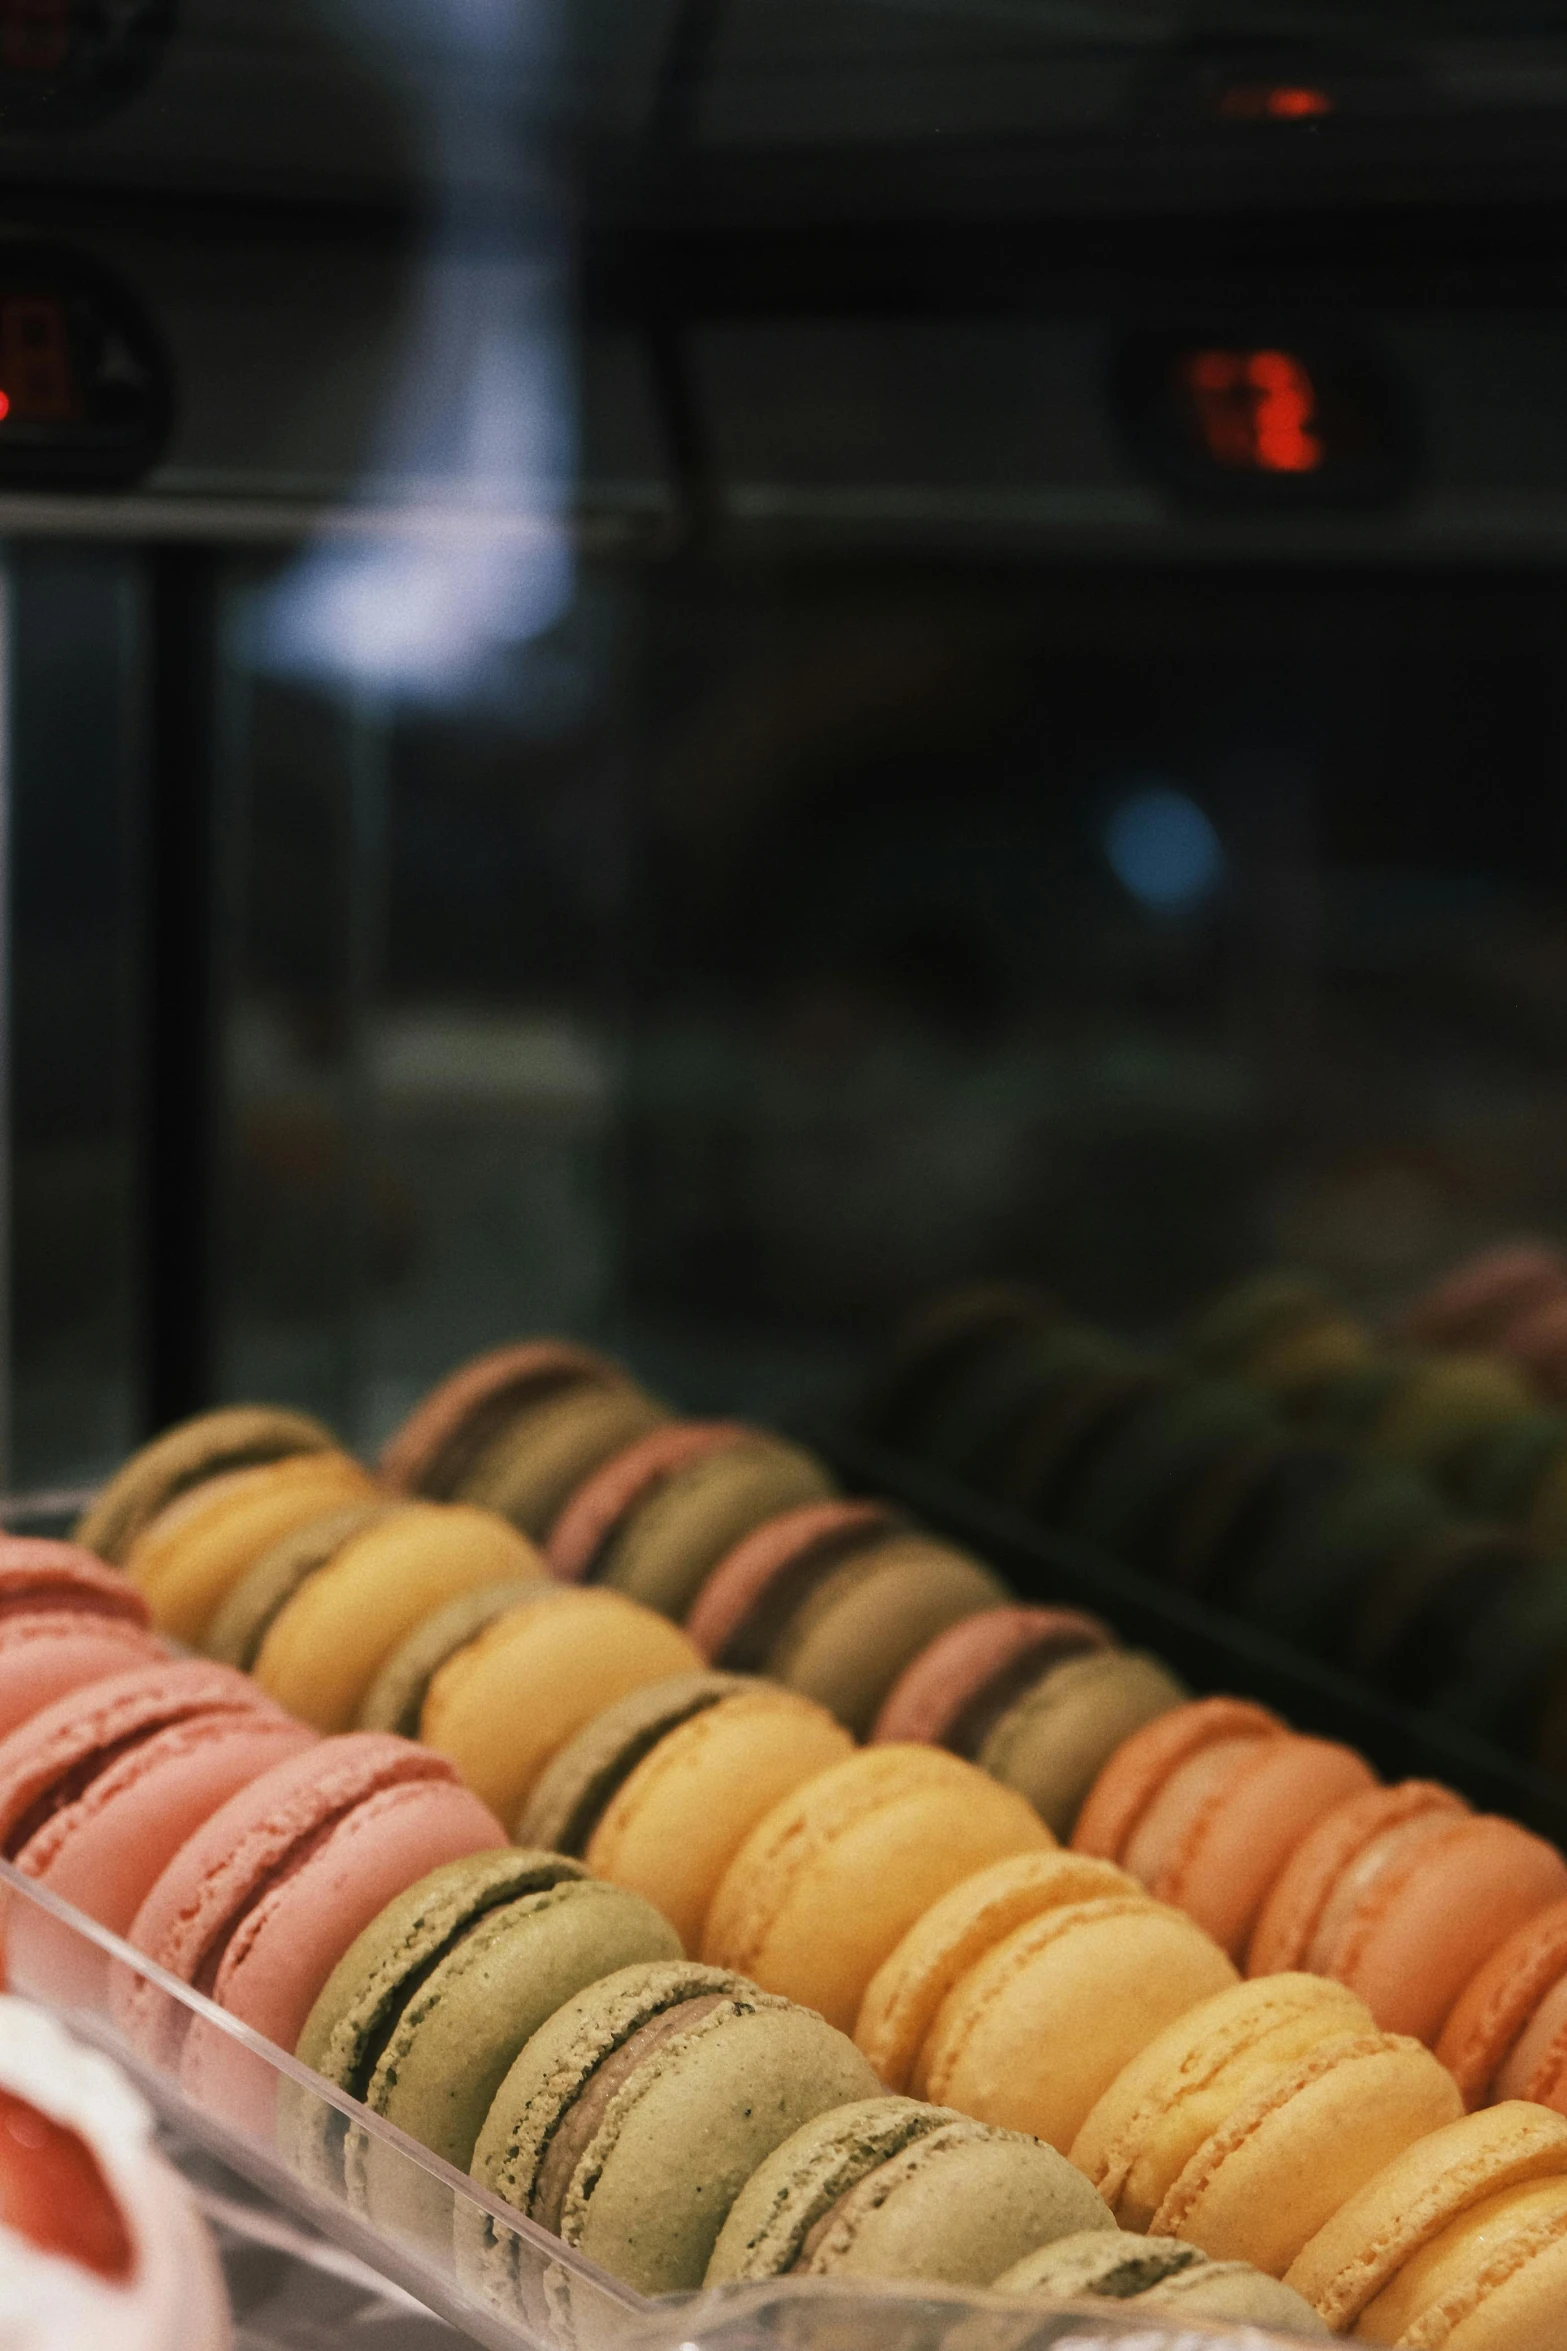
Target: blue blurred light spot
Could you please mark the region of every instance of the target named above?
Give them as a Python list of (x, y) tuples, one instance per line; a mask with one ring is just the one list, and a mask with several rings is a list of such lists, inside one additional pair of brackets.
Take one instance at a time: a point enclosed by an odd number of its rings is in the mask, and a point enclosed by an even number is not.
[(1126, 889), (1143, 904), (1159, 912), (1175, 913), (1194, 909), (1213, 894), (1222, 879), (1226, 861), (1222, 843), (1208, 816), (1188, 794), (1169, 785), (1148, 783), (1133, 790), (1113, 810), (1105, 830), (1104, 845), (1109, 864)]

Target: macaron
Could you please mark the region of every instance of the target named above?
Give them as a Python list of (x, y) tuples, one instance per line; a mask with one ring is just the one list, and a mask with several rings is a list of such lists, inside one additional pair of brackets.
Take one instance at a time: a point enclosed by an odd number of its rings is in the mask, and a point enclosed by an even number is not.
[[(565, 1856), (506, 1849), (443, 1865), (395, 1898), (352, 1943), (330, 1975), (306, 2022), (295, 2053), (307, 2064), (462, 2172), (466, 2171), (494, 2096), (522, 2047), (556, 2009), (584, 1987), (629, 1965), (679, 1958), (677, 1939), (661, 1916), (639, 1897), (594, 1881)], [(451, 2207), (426, 2174), (395, 2160), (361, 2130), (342, 2132), (328, 2108), (298, 2100), (283, 2139), (317, 2182), (347, 2192), (350, 2204), (398, 2235), (451, 2235)]]
[(1414, 1790), (1378, 1791), (1324, 1818), (1277, 1884), (1275, 1905), (1259, 1920), (1253, 1966), (1299, 1951), (1304, 1964), (1338, 1978), (1359, 1994), (1385, 2029), (1413, 2034), (1434, 2045), (1470, 1979), (1520, 1926), (1567, 1895), (1567, 1864), (1549, 1843), (1500, 1816), (1477, 1816), (1417, 1783)]
[(1427, 1347), (1486, 1348), (1495, 1345), (1512, 1322), (1567, 1291), (1567, 1266), (1555, 1248), (1527, 1241), (1493, 1246), (1465, 1260), (1417, 1296), (1401, 1318), (1401, 1331), (1414, 1343)]
[(1290, 1856), (1324, 1810), (1375, 1784), (1370, 1767), (1348, 1747), (1289, 1734), (1275, 1716), (1244, 1701), (1209, 1699), (1170, 1712), (1131, 1736), (1106, 1765), (1073, 1831), (1074, 1849), (1117, 1862), (1159, 1898), (1187, 1910), (1237, 1961), (1244, 1957), (1261, 1909)]
[(149, 1630), (146, 1602), (124, 1579), (78, 1546), (33, 1538), (0, 1538), (0, 1740), (54, 1700), (97, 1680), (163, 1659), (166, 1646)]
[(854, 1752), (851, 1739), (824, 1710), (775, 1684), (707, 1671), (677, 1676), (634, 1691), (591, 1719), (546, 1767), (516, 1825), (519, 1841), (584, 1856), (595, 1875), (643, 1894), (671, 1921), (686, 1952), (698, 1952), (713, 1897), (731, 1861), (760, 1818), (806, 1780)]
[(1120, 1557), (1143, 1563), (1157, 1548), (1171, 1519), (1213, 1461), (1242, 1441), (1260, 1439), (1278, 1422), (1274, 1406), (1255, 1388), (1233, 1379), (1191, 1378), (1154, 1393), (1123, 1418), (1084, 1456), (1061, 1499), (1061, 1523), (1085, 1540)]
[[(475, 2147), (473, 2179), (628, 2285), (646, 2294), (695, 2290), (702, 2284), (718, 2236), (736, 2196), (772, 2151), (818, 2113), (876, 2095), (875, 2078), (853, 2044), (814, 2014), (723, 1970), (679, 1961), (623, 1969), (567, 2000), (527, 2043), (500, 2087)], [(510, 2261), (510, 2246), (471, 2229), (459, 2236), (459, 2253), (485, 2267)]]
[(669, 1410), (627, 1381), (602, 1384), (590, 1382), (556, 1393), (528, 1406), (479, 1456), (463, 1480), (460, 1497), (497, 1511), (534, 1540), (543, 1543), (572, 1494), (608, 1459), (670, 1420)]
[(351, 1532), (325, 1563), (300, 1583), (268, 1627), (253, 1668), (256, 1679), (279, 1703), (325, 1732), (350, 1728), (380, 1668), (399, 1645), (430, 1613), (452, 1600), (503, 1581), (537, 1580), (542, 1591), (548, 1584), (541, 1555), (513, 1526), (492, 1512), (464, 1504), (414, 1503)]
[(985, 1772), (1025, 1797), (1057, 1837), (1070, 1837), (1085, 1800), (1109, 1758), (1140, 1728), (1185, 1703), (1190, 1693), (1168, 1668), (1146, 1653), (1111, 1649), (1085, 1653), (1052, 1666), (999, 1715), (980, 1745), (976, 1759)]
[(386, 1496), (371, 1500), (361, 1499), (294, 1528), (263, 1552), (232, 1586), (208, 1624), (203, 1641), (204, 1654), (244, 1672), (251, 1672), (274, 1621), (302, 1584), (332, 1560), (348, 1540), (408, 1505)]
[(1047, 1849), (1054, 1841), (1028, 1803), (961, 1760), (937, 1748), (883, 1746), (860, 1751), (808, 1780), (763, 1815), (730, 1864), (713, 1898), (703, 1939), (704, 1959), (749, 1975), (765, 1988), (804, 2001), (846, 2032), (853, 2029), (869, 1981), (916, 1919), (958, 1881), (1006, 1854)]
[(1225, 1987), (1173, 2019), (1133, 2056), (1087, 2115), (1069, 2152), (1123, 2227), (1144, 2233), (1203, 2144), (1260, 2085), (1325, 2042), (1375, 2029), (1366, 2005), (1345, 1987), (1319, 1977), (1294, 1973)]
[(904, 1515), (892, 1505), (868, 1499), (816, 1500), (773, 1515), (740, 1540), (709, 1572), (685, 1620), (685, 1629), (702, 1654), (715, 1665), (739, 1672), (762, 1672), (777, 1641), (800, 1602), (839, 1567), (909, 1526)]
[[(395, 1895), (445, 1862), (506, 1844), (503, 1829), (442, 1758), (402, 1740), (369, 1733), (323, 1741), (264, 1773), (224, 1804), (181, 1846), (152, 1886), (131, 1924), (129, 1940), (156, 1963), (286, 2050), (295, 2049), (312, 2008), (343, 1952)], [(131, 2038), (164, 2065), (177, 2059), (188, 2090), (270, 2138), (274, 2104), (273, 2080), (249, 2063), (242, 2047), (173, 2013), (149, 1981), (118, 1986), (115, 2005)]]
[(1150, 2233), (1182, 2237), (1217, 2259), (1248, 2261), (1273, 2276), (1283, 2276), (1308, 2241), (1347, 2198), (1412, 2142), (1456, 2118), (1460, 2105), (1456, 2085), (1427, 2049), (1408, 2037), (1374, 2032), (1350, 2032), (1323, 2040), (1295, 2061), (1266, 2072), (1199, 2146), (1168, 2189), (1150, 2222)]
[(1470, 2108), (1499, 2100), (1523, 2099), (1567, 2113), (1567, 1900), (1536, 1913), (1501, 1944), (1466, 1986), (1449, 2015), (1437, 2045), (1437, 2056), (1451, 2069)]
[(1398, 1387), (1367, 1433), (1371, 1449), (1418, 1471), (1439, 1478), (1463, 1451), (1529, 1410), (1534, 1399), (1527, 1381), (1512, 1366), (1485, 1355), (1447, 1355), (1428, 1358)]
[(379, 1464), (382, 1481), (395, 1492), (438, 1500), (454, 1499), (488, 1448), (506, 1435), (527, 1411), (557, 1397), (590, 1389), (628, 1389), (632, 1384), (622, 1367), (588, 1347), (543, 1337), (491, 1350), (460, 1365), (423, 1398), (383, 1446)]
[(775, 1435), (736, 1423), (673, 1423), (654, 1431), (610, 1458), (573, 1494), (552, 1529), (546, 1549), (552, 1573), (566, 1581), (604, 1583), (678, 1621), (684, 1620), (711, 1570), (753, 1527), (785, 1510), (830, 1495), (833, 1483), (820, 1462)]
[(918, 2094), (1007, 2128), (1026, 2131), (1067, 2154), (1092, 2109), (1125, 2064), (1176, 2017), (1235, 1980), (1235, 1970), (1218, 1946), (1185, 1914), (1133, 1890), (1058, 1905), (1016, 1927), (959, 1976), (937, 2010), (914, 2065), (910, 2086)]
[(1567, 2120), (1536, 2106), (1512, 2101), (1440, 2127), (1407, 2147), (1345, 2199), (1291, 2263), (1286, 2281), (1307, 2299), (1333, 2331), (1378, 2343), (1452, 2346), (1454, 2351), (1545, 2351), (1561, 2339), (1561, 2313), (1567, 2305)]
[(386, 1656), (360, 1705), (355, 1727), (417, 1738), (429, 1685), (439, 1667), (509, 1609), (540, 1596), (539, 1578), (530, 1574), (465, 1592), (423, 1618)]
[(1329, 2332), (1310, 2304), (1290, 2287), (1245, 2263), (1212, 2260), (1194, 2246), (1174, 2238), (1131, 2237), (1126, 2232), (1094, 2230), (1039, 2247), (993, 2282), (993, 2290), (1047, 2306), (1105, 2300), (1130, 2307), (1128, 2313), (1266, 2328), (1308, 2337)]
[(964, 1878), (919, 1917), (883, 1963), (867, 1987), (855, 2025), (854, 2038), (890, 2091), (905, 2092), (914, 2078), (927, 2039), (946, 1998), (974, 1966), (1017, 1928), (1062, 1907), (1109, 1897), (1146, 1898), (1134, 1880), (1107, 1863), (1055, 1849), (1011, 1855)]
[(963, 1618), (927, 1642), (893, 1684), (870, 1732), (874, 1743), (929, 1743), (974, 1760), (1001, 1715), (1060, 1661), (1110, 1649), (1114, 1637), (1099, 1619), (1077, 1610), (1002, 1604)]
[[(314, 1746), (313, 1733), (283, 1715), (238, 1673), (201, 1661), (163, 1659), (66, 1694), (0, 1741), (0, 1850), (17, 1868), (119, 1935), (125, 1934), (162, 1869), (209, 1816), (268, 1769)], [(10, 1903), (6, 1954), (13, 1984), (48, 1998), (64, 1984), (91, 2000), (104, 1973), (99, 1953), (43, 1915)]]
[(871, 2279), (985, 2287), (1037, 2247), (1088, 2231), (1117, 2235), (1101, 2200), (1065, 2159), (1030, 2137), (993, 2128), (949, 2110), (895, 2096), (844, 2104), (803, 2125), (761, 2164), (736, 2197), (714, 2247), (704, 2282), (709, 2286), (784, 2276)]
[(1327, 1286), (1313, 1277), (1282, 1268), (1254, 1275), (1226, 1290), (1202, 1309), (1191, 1325), (1187, 1345), (1193, 1358), (1211, 1369), (1245, 1374), (1252, 1360), (1300, 1330), (1338, 1312)]
[(124, 1565), (136, 1538), (173, 1502), (198, 1484), (233, 1471), (336, 1448), (331, 1431), (309, 1416), (279, 1407), (238, 1405), (207, 1412), (174, 1426), (135, 1453), (106, 1484), (74, 1529), (76, 1543), (114, 1565)]
[(1325, 1657), (1342, 1657), (1365, 1596), (1388, 1566), (1442, 1532), (1450, 1518), (1432, 1485), (1404, 1469), (1358, 1461), (1343, 1478), (1316, 1482), (1275, 1520), (1228, 1581), (1229, 1603), (1247, 1620)]
[(140, 1529), (124, 1555), (125, 1572), (146, 1598), (157, 1626), (175, 1639), (197, 1647), (233, 1587), (268, 1549), (308, 1521), (376, 1497), (370, 1476), (344, 1453), (318, 1449), (251, 1466), (227, 1470), (181, 1493)]
[(473, 1638), (447, 1656), (431, 1676), (420, 1715), (420, 1738), (454, 1763), (462, 1777), (507, 1824), (517, 1819), (539, 1776), (560, 1748), (598, 1711), (631, 1690), (697, 1668), (701, 1662), (687, 1637), (662, 1616), (614, 1591), (555, 1586), (524, 1598), (489, 1621)]

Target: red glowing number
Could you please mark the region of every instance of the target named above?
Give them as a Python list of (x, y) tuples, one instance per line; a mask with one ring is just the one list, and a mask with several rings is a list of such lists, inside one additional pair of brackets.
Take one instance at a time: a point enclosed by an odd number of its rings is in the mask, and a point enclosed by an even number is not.
[(71, 0), (0, 0), (0, 65), (7, 71), (22, 73), (45, 73), (59, 71), (69, 60), (71, 41)]
[(1180, 363), (1180, 374), (1205, 452), (1215, 463), (1235, 470), (1281, 474), (1311, 473), (1323, 464), (1325, 453), (1320, 436), (1310, 428), (1317, 416), (1317, 396), (1310, 374), (1299, 359), (1278, 349), (1254, 351), (1208, 350), (1188, 355)]
[(46, 2252), (75, 2262), (110, 2282), (127, 2283), (135, 2268), (134, 2248), (123, 2214), (91, 2149), (75, 2131), (63, 2126), (11, 2092), (0, 2089), (0, 2223)]
[(62, 302), (48, 295), (18, 295), (0, 301), (0, 398), (0, 417), (13, 416), (21, 422), (56, 423), (73, 420), (80, 413), (68, 320)]

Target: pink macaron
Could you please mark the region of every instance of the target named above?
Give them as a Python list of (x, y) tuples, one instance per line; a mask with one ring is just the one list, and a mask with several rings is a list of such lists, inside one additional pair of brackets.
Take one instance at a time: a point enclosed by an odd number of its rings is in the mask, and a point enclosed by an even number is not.
[(149, 1628), (147, 1605), (138, 1591), (123, 1577), (78, 1546), (38, 1538), (0, 1537), (0, 1739), (58, 1697), (92, 1682), (165, 1657), (168, 1649)]
[(872, 1732), (872, 1743), (902, 1742), (940, 1745), (974, 1760), (998, 1715), (1056, 1663), (1113, 1645), (1113, 1636), (1097, 1618), (1072, 1609), (1006, 1604), (957, 1621), (927, 1645), (905, 1670), (884, 1702)]
[[(138, 1910), (128, 1939), (159, 1966), (206, 1995), (255, 2033), (292, 2053), (311, 2008), (341, 1954), (391, 1899), (433, 1869), (474, 1852), (506, 1847), (505, 1830), (441, 1756), (388, 1733), (354, 1733), (324, 1740), (263, 1774), (213, 1814), (167, 1865)], [(178, 2064), (185, 2087), (233, 2119), (268, 2134), (273, 2118), (273, 2078), (235, 2041), (213, 2028), (194, 2027), (148, 1982), (120, 1982), (114, 1991), (117, 2014), (138, 2046), (165, 2065)]]
[[(245, 1676), (205, 1661), (163, 1659), (66, 1694), (0, 1741), (0, 1851), (23, 1873), (119, 1935), (125, 1933), (162, 1869), (201, 1824), (251, 1779), (315, 1743), (315, 1734), (282, 1713)], [(58, 2001), (64, 1991), (81, 2004), (94, 2002), (104, 1972), (97, 1948), (18, 1900), (5, 1910), (8, 1969), (14, 1988)]]

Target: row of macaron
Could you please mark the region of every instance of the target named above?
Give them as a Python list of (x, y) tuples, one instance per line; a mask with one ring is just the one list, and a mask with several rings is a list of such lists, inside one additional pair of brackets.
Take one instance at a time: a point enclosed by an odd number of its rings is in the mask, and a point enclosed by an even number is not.
[[(155, 1959), (630, 2281), (657, 2291), (731, 2274), (888, 2274), (889, 2242), (852, 2224), (924, 2168), (900, 2139), (900, 2168), (872, 2188), (860, 2117), (820, 2175), (792, 2149), (807, 2220), (729, 2270), (781, 2193), (770, 2173), (711, 2269), (732, 2202), (775, 2153), (749, 2137), (720, 2162), (736, 2102), (777, 2118), (780, 2147), (820, 2114), (914, 2091), (928, 2163), (953, 2150), (939, 2200), (950, 2205), (973, 2164), (977, 2202), (1011, 2210), (995, 2171), (1054, 2181), (1049, 2217), (1022, 2197), (1032, 2248), (1003, 2242), (995, 2276), (1077, 2228), (1061, 2165), (1069, 2156), (1117, 2223), (1308, 2284), (1323, 2315), (1378, 2340), (1376, 2305), (1429, 2256), (1449, 2287), (1478, 2302), (1516, 2274), (1550, 2287), (1556, 2241), (1523, 2187), (1558, 2179), (1567, 2123), (1514, 2100), (1451, 2140), (1462, 2106), (1454, 2077), (1414, 2040), (1383, 2029), (1351, 1986), (1297, 1973), (1244, 1982), (1215, 1940), (1109, 1859), (1058, 1850), (1031, 1807), (942, 1748), (864, 1748), (805, 1780), (749, 1830), (720, 1884), (715, 1955), (692, 1963), (656, 1906), (564, 1857), (506, 1851), (497, 1824), (440, 1758), (385, 1733), (315, 1738), (231, 1669), (189, 1659), (130, 1669), (83, 1684), (19, 1724), (0, 1748), (0, 1829), (14, 1861), (129, 1937)], [(1194, 1763), (1234, 1748), (1243, 1728), (1283, 1751), (1289, 1734), (1209, 1707), (1182, 1711), (1207, 1737), (1130, 1741), (1084, 1813), (1093, 1843), (1154, 1822)], [(273, 2084), (250, 2077), (244, 2050), (175, 2012), (142, 1980), (111, 1991), (127, 2030), (199, 2098), (265, 2130)], [(1371, 2195), (1383, 2166), (1420, 2162), (1435, 2182), (1463, 2178), (1465, 2199), (1427, 2191), (1400, 2257), (1306, 2258), (1347, 2197)], [(70, 1959), (44, 1919), (10, 1919), (10, 1959), (57, 1994)], [(728, 2028), (758, 2014), (795, 2054), (782, 2069), (796, 2089), (753, 2097), (766, 2075)], [(959, 2230), (929, 2260), (976, 2284), (998, 2241)], [(59, 1613), (78, 1613), (99, 1571), (55, 1559)], [(505, 2244), (479, 2247), (480, 2269), (518, 2281)], [(668, 1735), (744, 1700), (729, 1688)], [(931, 2234), (909, 2187), (910, 2246)], [(690, 2134), (672, 2164), (669, 2115)], [(346, 2148), (345, 2178), (370, 2178)]]
[[(1368, 1335), (1306, 1281), (1269, 1276), (1220, 1301), (1196, 1327), (1189, 1353), (1154, 1353), (1079, 1322), (1039, 1295), (1000, 1286), (956, 1295), (920, 1317), (896, 1341), (864, 1401), (864, 1425), (880, 1441), (1180, 1588), (1547, 1768), (1567, 1766), (1567, 1574), (1552, 1549), (1519, 1525), (1462, 1516), (1439, 1482), (1467, 1445), (1511, 1446), (1517, 1429), (1498, 1414), (1498, 1387), (1513, 1395), (1514, 1375), (1486, 1359), (1439, 1357), (1370, 1361)], [(1375, 1390), (1381, 1402), (1358, 1432), (1334, 1421), (1324, 1399)]]

